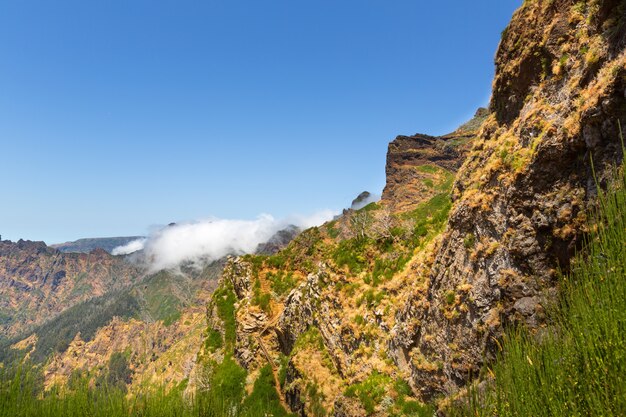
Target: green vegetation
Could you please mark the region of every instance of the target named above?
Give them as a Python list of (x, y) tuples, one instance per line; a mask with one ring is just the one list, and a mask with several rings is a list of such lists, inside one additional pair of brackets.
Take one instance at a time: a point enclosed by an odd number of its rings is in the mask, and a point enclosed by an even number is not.
[(161, 271), (146, 279), (144, 284), (143, 297), (145, 299), (147, 310), (154, 320), (163, 320), (166, 325), (169, 325), (180, 318), (180, 312), (184, 305), (180, 297), (177, 296), (178, 291), (174, 290), (179, 287), (179, 282), (185, 278), (169, 271)]
[(247, 413), (257, 412), (263, 410), (265, 416), (284, 417), (292, 416), (281, 406), (280, 398), (276, 390), (274, 383), (274, 378), (271, 367), (268, 363), (260, 369), (260, 374), (254, 385), (253, 391), (245, 400), (243, 404), (244, 415)]
[(476, 238), (474, 234), (472, 233), (467, 233), (464, 238), (463, 242), (466, 249), (470, 249), (474, 247)]
[(411, 396), (412, 392), (410, 387), (407, 382), (401, 379), (395, 379), (393, 386), (396, 396), (396, 407), (390, 414), (390, 416), (404, 416), (427, 417), (435, 416), (434, 408), (430, 405), (423, 404), (413, 399), (407, 398)]
[(253, 288), (253, 296), (252, 301), (251, 299), (252, 304), (258, 305), (264, 312), (270, 313), (270, 304), (271, 294), (262, 292), (261, 287), (260, 279), (257, 277), (255, 280)]
[(385, 297), (385, 293), (382, 291), (376, 291), (373, 289), (367, 289), (357, 300), (357, 306), (364, 304), (370, 308), (376, 307)]
[(362, 382), (350, 386), (345, 390), (344, 395), (348, 397), (358, 398), (361, 402), (368, 414), (372, 414), (375, 410), (375, 407), (381, 402), (387, 391), (386, 389), (391, 380), (389, 376), (374, 371)]
[(199, 393), (210, 401), (214, 406), (219, 404), (219, 409), (226, 410), (238, 410), (245, 394), (245, 382), (247, 373), (244, 369), (240, 367), (231, 354), (226, 354), (223, 360), (219, 363), (211, 361), (207, 367), (208, 375), (205, 382), (208, 387), (208, 391)]
[(375, 202), (374, 202), (367, 204), (367, 205), (357, 211), (362, 211), (366, 212), (379, 210), (381, 208), (379, 204)]
[(626, 177), (622, 169), (617, 183), (610, 186), (608, 192), (600, 192), (598, 208), (593, 215), (595, 222), (594, 231), (587, 240), (585, 251), (573, 261), (570, 274), (561, 280), (562, 297), (551, 313), (552, 325), (539, 339), (524, 329), (512, 330), (503, 340), (501, 353), (492, 370), (494, 378), (486, 392), (471, 391), (471, 401), (467, 408), (455, 410), (456, 415), (473, 416), (622, 416), (626, 414), (626, 271)]
[[(277, 417), (285, 417), (290, 416), (282, 406), (273, 383), (272, 369), (268, 366), (263, 368), (251, 394), (244, 399), (245, 392), (244, 388), (246, 372), (228, 355), (224, 361), (213, 369), (210, 375), (210, 390), (200, 392), (190, 399), (184, 399), (182, 393), (186, 385), (185, 383), (170, 391), (160, 388), (130, 396), (117, 384), (109, 385), (106, 381), (96, 388), (91, 388), (87, 379), (76, 374), (65, 389), (57, 388), (42, 393), (42, 375), (33, 368), (26, 366), (19, 368), (4, 368), (0, 370), (0, 415), (15, 417), (190, 417), (204, 416), (213, 417), (265, 417), (271, 415)], [(23, 369), (30, 369), (27, 373)]]
[(410, 398), (412, 391), (408, 384), (404, 381), (400, 379), (393, 380), (387, 375), (373, 371), (366, 379), (359, 383), (351, 385), (344, 391), (345, 397), (358, 398), (369, 416), (373, 414), (379, 406), (386, 402), (385, 410), (389, 416), (396, 417), (405, 417), (409, 416), (420, 417), (431, 417), (435, 414), (432, 406), (423, 404), (415, 400)]
[[(216, 262), (209, 265), (200, 272), (192, 269), (185, 270), (183, 275), (165, 271), (149, 276), (129, 287), (112, 291), (102, 296), (90, 299), (69, 308), (45, 323), (33, 329), (31, 333), (24, 334), (9, 340), (0, 340), (0, 361), (6, 364), (13, 361), (20, 361), (30, 348), (22, 353), (8, 347), (33, 333), (37, 335), (36, 349), (29, 357), (36, 363), (45, 362), (51, 354), (64, 352), (79, 332), (83, 341), (91, 341), (99, 328), (108, 325), (115, 316), (124, 320), (132, 318), (140, 318), (148, 316), (156, 320), (162, 320), (167, 326), (180, 318), (181, 309), (195, 293), (199, 286), (208, 279), (214, 279), (221, 270), (221, 264)], [(89, 286), (87, 273), (77, 275), (78, 287)]]
[(336, 225), (336, 221), (334, 221), (327, 224), (327, 232), (329, 236), (333, 239), (335, 239), (339, 236), (340, 232), (340, 230), (335, 227)]
[(419, 172), (433, 174), (439, 173), (439, 172), (443, 171), (443, 169), (435, 165), (431, 165), (427, 164), (425, 165), (421, 165), (416, 167), (416, 170)]
[(223, 339), (221, 333), (213, 328), (208, 328), (205, 343), (206, 348), (211, 352), (215, 351), (223, 346)]
[(109, 386), (118, 386), (125, 390), (127, 384), (131, 383), (132, 372), (129, 367), (127, 356), (122, 352), (114, 352), (109, 359), (108, 367), (107, 382)]
[(268, 273), (266, 277), (271, 283), (272, 290), (279, 296), (283, 296), (296, 286), (296, 281), (293, 272), (285, 272), (281, 270), (275, 273)]
[(344, 240), (339, 243), (332, 254), (332, 257), (336, 265), (340, 267), (347, 267), (352, 273), (358, 273), (365, 269), (368, 263), (367, 259), (365, 255), (365, 251), (369, 242), (367, 239), (350, 239), (348, 240)]
[[(31, 357), (36, 362), (44, 362), (52, 352), (64, 352), (79, 331), (84, 342), (91, 340), (99, 328), (109, 323), (113, 317), (128, 318), (138, 316), (141, 310), (138, 300), (131, 294), (127, 292), (110, 293), (105, 296), (94, 298), (85, 302), (75, 305), (43, 325), (34, 330), (38, 337), (36, 348)], [(0, 360), (4, 361), (7, 354), (10, 349), (6, 349), (5, 353), (0, 355)]]
[(218, 316), (222, 321), (224, 329), (224, 342), (229, 350), (235, 347), (236, 335), (236, 329), (235, 308), (236, 296), (232, 287), (232, 284), (228, 283), (215, 291), (212, 298), (217, 309)]

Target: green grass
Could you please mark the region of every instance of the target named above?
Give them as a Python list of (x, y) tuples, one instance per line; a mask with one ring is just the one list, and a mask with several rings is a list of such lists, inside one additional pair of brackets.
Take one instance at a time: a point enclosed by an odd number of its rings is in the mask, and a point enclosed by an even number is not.
[(381, 402), (387, 391), (387, 385), (391, 382), (391, 378), (385, 374), (381, 374), (377, 372), (373, 372), (368, 378), (361, 382), (350, 386), (344, 391), (344, 396), (349, 397), (358, 398), (368, 414), (372, 414), (375, 410), (376, 406)]
[(367, 212), (379, 210), (381, 207), (378, 203), (374, 202), (368, 204), (362, 208), (356, 211), (360, 211)]
[(274, 385), (274, 379), (271, 366), (268, 364), (261, 368), (259, 376), (255, 382), (253, 391), (245, 400), (243, 404), (243, 414), (262, 411), (266, 416), (281, 417), (293, 416), (285, 410), (281, 405), (279, 396)]
[(275, 273), (269, 272), (266, 277), (271, 283), (271, 287), (274, 292), (279, 296), (285, 295), (295, 287), (298, 281), (294, 277), (291, 271), (287, 272), (280, 270)]
[(444, 171), (444, 169), (438, 166), (425, 164), (426, 165), (421, 165), (416, 167), (415, 169), (420, 172), (425, 173), (433, 174), (438, 173)]
[(215, 291), (212, 298), (215, 304), (219, 318), (222, 320), (224, 331), (224, 342), (228, 350), (234, 348), (236, 337), (236, 329), (235, 308), (236, 296), (232, 287), (232, 284), (227, 283)]
[(492, 370), (495, 377), (488, 390), (482, 394), (472, 390), (470, 406), (454, 411), (457, 416), (626, 416), (626, 177), (623, 170), (616, 176), (620, 179), (606, 192), (601, 192), (598, 199), (598, 208), (592, 216), (597, 227), (586, 241), (584, 252), (574, 259), (570, 273), (561, 280), (561, 298), (550, 312), (551, 324), (540, 339), (523, 329), (511, 330), (503, 341), (501, 353)]
[(169, 271), (161, 271), (146, 279), (144, 283), (143, 298), (145, 299), (147, 309), (151, 316), (156, 320), (163, 320), (165, 325), (169, 325), (180, 318), (180, 311), (184, 306), (176, 290), (178, 286), (182, 286), (183, 277)]
[(5, 368), (0, 370), (0, 416), (23, 417), (195, 417), (203, 416), (212, 417), (264, 417), (268, 416), (285, 417), (291, 416), (281, 405), (278, 394), (274, 386), (272, 372), (269, 365), (261, 369), (261, 374), (255, 383), (252, 393), (245, 397), (245, 386), (246, 373), (234, 360), (231, 356), (226, 356), (221, 364), (214, 364), (209, 378), (210, 390), (197, 393), (194, 397), (186, 399), (182, 395), (186, 382), (169, 391), (159, 388), (129, 396), (119, 384), (108, 384), (105, 379), (95, 389), (89, 385), (88, 379), (78, 375), (73, 378), (65, 389), (55, 388), (43, 394), (42, 387), (43, 376), (37, 369), (26, 366), (22, 368)]

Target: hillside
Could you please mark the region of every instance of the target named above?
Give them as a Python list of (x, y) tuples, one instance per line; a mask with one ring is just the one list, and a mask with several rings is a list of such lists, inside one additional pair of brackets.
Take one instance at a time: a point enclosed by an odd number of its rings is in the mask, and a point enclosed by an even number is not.
[(85, 254), (80, 253), (63, 253), (40, 242), (23, 241), (13, 242), (5, 240), (0, 242), (0, 337), (12, 337), (52, 318), (74, 305), (93, 297), (97, 297), (129, 285), (141, 277), (141, 272), (137, 267), (110, 255), (102, 249)]
[[(6, 271), (2, 278), (14, 292), (5, 292), (5, 299), (19, 301), (33, 295), (34, 303), (22, 307), (16, 314), (7, 309), (7, 323), (13, 323), (13, 331), (2, 334), (4, 340), (0, 340), (0, 362), (7, 364), (17, 361), (28, 360), (42, 369), (44, 386), (65, 385), (74, 374), (82, 374), (94, 382), (106, 377), (109, 361), (123, 351), (128, 368), (127, 386), (134, 391), (150, 386), (174, 386), (189, 376), (202, 341), (202, 335), (205, 328), (205, 304), (215, 287), (224, 265), (224, 260), (201, 264), (192, 262), (182, 263), (176, 268), (152, 272), (141, 256), (127, 258), (111, 256), (101, 248), (88, 254), (65, 254), (40, 242), (4, 242)], [(35, 290), (17, 283), (36, 276), (43, 275), (42, 284), (46, 282), (46, 275), (60, 276), (58, 282), (51, 285), (48, 296), (63, 308), (53, 309), (50, 303), (36, 304), (42, 283)], [(257, 252), (271, 254), (286, 246), (300, 231), (294, 225), (278, 232), (266, 242), (259, 245)], [(116, 280), (109, 286), (102, 273), (108, 272), (113, 281), (117, 270), (128, 272), (128, 280)], [(87, 261), (74, 267), (82, 267), (78, 274), (61, 269), (77, 259)], [(79, 286), (89, 282), (89, 290), (77, 297)], [(19, 321), (21, 317), (35, 317), (39, 318), (26, 324)], [(92, 290), (98, 284), (98, 291)]]
[[(597, 195), (591, 162), (602, 185), (608, 167), (622, 160), (618, 123), (626, 124), (626, 31), (624, 2), (527, 1), (515, 14), (504, 34), (496, 56), (496, 74), (489, 114), (479, 113), (483, 123), (471, 123), (459, 130), (464, 139), (420, 135), (398, 138), (390, 144), (387, 160), (387, 185), (381, 202), (345, 214), (334, 222), (304, 232), (282, 252), (269, 257), (249, 256), (230, 260), (209, 309), (209, 335), (217, 332), (224, 341), (203, 348), (201, 365), (218, 369), (231, 356), (251, 377), (267, 364), (273, 369), (280, 397), (290, 410), (302, 415), (351, 415), (429, 413), (420, 403), (453, 394), (478, 376), (484, 364), (493, 359), (504, 328), (520, 323), (534, 330), (543, 326), (548, 302), (557, 293), (557, 269), (567, 270), (587, 228), (587, 209)], [(235, 302), (234, 312), (223, 306), (227, 299)]]

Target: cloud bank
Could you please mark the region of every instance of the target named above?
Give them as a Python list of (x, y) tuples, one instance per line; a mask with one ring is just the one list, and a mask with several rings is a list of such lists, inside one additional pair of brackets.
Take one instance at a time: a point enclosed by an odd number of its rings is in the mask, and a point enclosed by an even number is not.
[(114, 249), (112, 253), (116, 255), (129, 254), (143, 249), (152, 271), (176, 267), (183, 262), (210, 262), (221, 258), (229, 254), (238, 254), (253, 253), (259, 244), (266, 242), (277, 232), (292, 224), (303, 229), (319, 225), (333, 218), (338, 213), (330, 210), (325, 210), (309, 216), (294, 216), (280, 220), (275, 219), (269, 215), (261, 215), (253, 220), (239, 220), (212, 218), (194, 222), (174, 224), (163, 228), (153, 233), (147, 239), (139, 239)]

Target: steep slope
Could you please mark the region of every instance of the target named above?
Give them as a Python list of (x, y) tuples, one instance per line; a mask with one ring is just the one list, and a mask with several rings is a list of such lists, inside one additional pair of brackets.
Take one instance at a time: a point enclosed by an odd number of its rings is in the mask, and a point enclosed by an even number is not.
[(180, 368), (176, 373), (170, 366), (161, 364), (165, 357), (182, 367), (184, 363), (192, 363), (202, 341), (204, 302), (211, 294), (223, 267), (223, 260), (205, 266), (202, 270), (182, 267), (177, 271), (161, 271), (147, 276), (134, 284), (75, 305), (21, 337), (10, 341), (10, 347), (0, 355), (0, 361), (10, 360), (14, 356), (19, 358), (25, 355), (35, 363), (44, 363), (45, 384), (64, 383), (74, 371), (88, 372), (92, 378), (100, 377), (106, 371), (109, 358), (117, 352), (126, 352), (131, 369), (130, 376), (134, 385), (146, 382), (161, 375), (155, 382), (180, 382), (185, 376)]
[(483, 122), (472, 122), (443, 139), (426, 136), (400, 137), (390, 144), (387, 165), (387, 183), (382, 201), (357, 210), (347, 210), (336, 221), (305, 231), (284, 250), (270, 257), (249, 256), (230, 260), (209, 309), (209, 340), (199, 356), (198, 368), (218, 369), (233, 358), (247, 373), (250, 386), (261, 367), (271, 366), (284, 403), (300, 415), (432, 415), (432, 410), (416, 400), (430, 401), (455, 392), (478, 374), (483, 364), (491, 358), (505, 326), (521, 322), (535, 329), (543, 324), (546, 305), (556, 292), (556, 269), (566, 269), (585, 231), (585, 209), (596, 193), (590, 156), (601, 183), (607, 167), (622, 159), (617, 126), (626, 123), (626, 1), (525, 1), (504, 33), (496, 58), (496, 75), (490, 113), (478, 113)]
[[(197, 353), (205, 337), (205, 304), (215, 287), (224, 265), (225, 259), (203, 265), (197, 262), (180, 264), (177, 268), (144, 274), (133, 283), (79, 303), (65, 310), (58, 315), (34, 328), (32, 332), (23, 334), (4, 343), (0, 352), (0, 362), (25, 357), (36, 363), (43, 363), (44, 379), (48, 389), (56, 384), (65, 384), (73, 374), (80, 373), (97, 382), (108, 376), (110, 360), (123, 353), (128, 367), (126, 383), (132, 391), (161, 387), (171, 388), (189, 376)], [(259, 245), (258, 252), (271, 254), (288, 244), (300, 230), (295, 227), (289, 227), (276, 233), (269, 241)], [(130, 258), (120, 258), (144, 267), (141, 254)]]
[(581, 2), (561, 1), (525, 1), (505, 31), (496, 58), (496, 69), (491, 106), (492, 111), (459, 174), (454, 191), (455, 202), (450, 215), (449, 224), (437, 251), (425, 293), (414, 293), (396, 317), (392, 348), (395, 361), (410, 371), (412, 387), (426, 399), (452, 392), (478, 374), (485, 359), (490, 357), (504, 326), (513, 322), (522, 322), (534, 328), (541, 323), (546, 304), (553, 296), (556, 268), (567, 269), (584, 231), (586, 204), (596, 193), (591, 160), (601, 181), (605, 167), (622, 159), (618, 123), (626, 124), (626, 2), (611, 0)]
[[(220, 286), (209, 307), (208, 343), (200, 353), (199, 370), (196, 374), (213, 373), (232, 357), (247, 371), (250, 390), (260, 369), (270, 365), (283, 401), (292, 411), (309, 415), (336, 409), (344, 413), (371, 412), (386, 398), (390, 411), (401, 413), (422, 407), (412, 396), (401, 369), (395, 365), (386, 351), (396, 309), (401, 303), (403, 289), (415, 287), (409, 273), (422, 270), (425, 255), (444, 225), (450, 205), (449, 194), (453, 178), (453, 173), (433, 164), (426, 165), (437, 177), (432, 177), (439, 193), (416, 204), (411, 211), (393, 213), (386, 203), (372, 203), (359, 210), (345, 210), (342, 216), (320, 227), (306, 230), (283, 250), (271, 256), (248, 256), (231, 259), (225, 267)], [(378, 393), (362, 405), (361, 398), (369, 398), (371, 388)], [(191, 386), (206, 386), (207, 383), (192, 381)]]
[(411, 136), (399, 136), (389, 144), (386, 165), (386, 183), (381, 199), (395, 212), (407, 211), (415, 208), (420, 202), (441, 192), (441, 187), (437, 188), (436, 184), (443, 173), (456, 173), (462, 164), (471, 146), (472, 140), (476, 135), (478, 130), (488, 115), (488, 110), (480, 107), (472, 119), (452, 133), (440, 137), (418, 134)]
[(15, 243), (6, 240), (0, 242), (0, 336), (5, 338), (12, 337), (55, 316), (74, 305), (93, 297), (103, 295), (110, 291), (129, 285), (142, 275), (138, 268), (110, 255), (103, 250), (96, 250), (87, 254), (66, 254), (47, 246), (43, 242), (19, 241)]

